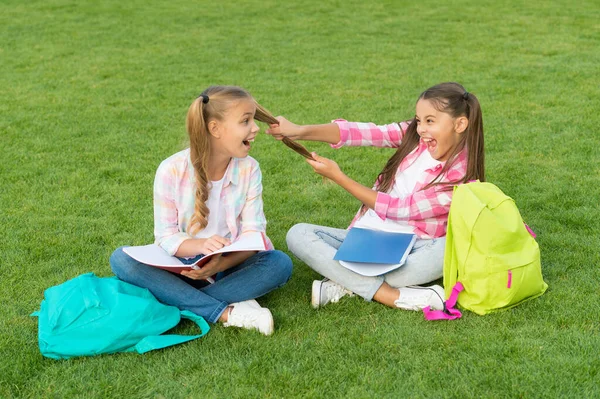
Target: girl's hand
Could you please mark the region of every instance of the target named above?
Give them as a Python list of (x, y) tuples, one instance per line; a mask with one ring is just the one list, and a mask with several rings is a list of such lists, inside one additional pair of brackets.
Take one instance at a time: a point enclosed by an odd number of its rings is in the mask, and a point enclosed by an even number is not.
[(221, 271), (225, 270), (222, 260), (222, 254), (217, 254), (212, 257), (206, 264), (199, 269), (186, 271), (186, 270), (181, 271), (181, 275), (182, 275), (191, 279), (198, 280), (206, 279)]
[(200, 253), (204, 255), (210, 254), (224, 247), (225, 246), (230, 245), (231, 241), (227, 238), (218, 235), (214, 235), (206, 239), (205, 239), (200, 248)]
[(310, 165), (316, 173), (329, 179), (336, 182), (344, 175), (336, 162), (332, 160), (319, 156), (314, 152), (311, 153), (315, 161), (308, 159), (306, 160)]
[(267, 128), (266, 133), (271, 135), (278, 140), (282, 140), (284, 136), (288, 137), (292, 140), (296, 140), (300, 138), (302, 133), (301, 125), (297, 125), (289, 121), (285, 118), (281, 116), (276, 117), (280, 124), (270, 124), (269, 130)]

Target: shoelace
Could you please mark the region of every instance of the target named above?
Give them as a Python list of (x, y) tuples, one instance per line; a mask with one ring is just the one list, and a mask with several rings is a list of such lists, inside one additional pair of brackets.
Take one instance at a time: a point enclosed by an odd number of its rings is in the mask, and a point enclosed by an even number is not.
[(331, 284), (326, 286), (326, 289), (327, 295), (330, 299), (330, 301), (335, 303), (339, 301), (341, 297), (345, 296), (348, 292), (346, 289), (341, 286), (337, 284)]
[(414, 310), (418, 310), (422, 307), (427, 305), (435, 293), (435, 297), (439, 298), (442, 304), (444, 304), (444, 300), (437, 291), (429, 287), (411, 286), (407, 286), (406, 288), (417, 290), (419, 292), (412, 292), (408, 300), (408, 301), (403, 300), (402, 297), (393, 302), (397, 305), (408, 305)]
[(423, 290), (423, 296), (425, 296), (426, 292), (429, 291), (435, 294), (440, 300), (443, 304), (445, 302), (443, 297), (435, 290), (434, 289), (429, 287), (413, 286), (407, 286), (407, 288)]
[[(250, 313), (245, 313), (241, 315), (235, 315), (234, 317), (234, 321), (236, 321), (236, 326), (245, 327), (250, 327), (254, 326), (254, 323), (259, 320), (260, 315), (261, 311), (258, 311)], [(237, 324), (237, 322), (241, 323), (241, 326)]]

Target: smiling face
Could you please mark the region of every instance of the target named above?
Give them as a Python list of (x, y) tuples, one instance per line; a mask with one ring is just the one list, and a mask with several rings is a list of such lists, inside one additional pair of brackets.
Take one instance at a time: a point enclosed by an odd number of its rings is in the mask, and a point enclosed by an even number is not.
[(211, 134), (211, 139), (212, 147), (215, 152), (225, 156), (231, 157), (242, 158), (248, 155), (251, 145), (259, 130), (258, 125), (254, 122), (254, 117), (256, 110), (256, 105), (252, 99), (236, 101), (225, 113), (223, 120), (212, 120), (209, 124), (209, 130)]
[(427, 148), (432, 157), (437, 160), (442, 162), (448, 160), (451, 154), (453, 149), (459, 141), (461, 135), (465, 130), (468, 124), (468, 120), (464, 116), (453, 118), (450, 114), (437, 110), (429, 100), (421, 99), (416, 103), (416, 114), (417, 132), (421, 138), (421, 140), (427, 144)]

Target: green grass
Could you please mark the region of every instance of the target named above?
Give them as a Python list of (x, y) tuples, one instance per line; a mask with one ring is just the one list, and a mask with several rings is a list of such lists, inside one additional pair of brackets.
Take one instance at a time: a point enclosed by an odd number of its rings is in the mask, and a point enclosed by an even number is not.
[[(0, 397), (496, 397), (599, 397), (600, 343), (600, 266), (600, 192), (599, 119), (600, 12), (596, 0), (533, 2), (521, 1), (306, 1), (295, 4), (271, 0), (238, 2), (133, 1), (3, 1), (0, 5), (0, 295)], [(526, 221), (537, 231), (548, 292), (540, 298), (504, 312), (482, 317), (467, 312), (459, 322), (425, 322), (421, 314), (394, 310), (354, 297), (316, 311), (310, 307), (310, 284), (317, 275), (296, 259), (292, 280), (284, 288), (261, 299), (276, 318), (276, 333), (267, 339), (257, 333), (215, 326), (205, 338), (145, 355), (123, 354), (59, 361), (42, 358), (37, 347), (37, 320), (27, 316), (39, 306), (44, 289), (86, 272), (109, 276), (108, 256), (117, 246), (152, 242), (152, 182), (158, 162), (185, 146), (184, 118), (190, 101), (209, 84), (236, 84), (247, 88), (266, 107), (299, 123), (320, 123), (336, 117), (385, 123), (411, 117), (418, 94), (431, 85), (448, 80), (461, 82), (480, 99), (485, 117), (487, 177), (515, 199)], [(346, 228), (359, 203), (333, 184), (324, 184), (298, 156), (263, 134), (251, 152), (262, 164), (268, 233), (278, 248), (285, 250), (285, 232), (300, 221)], [(309, 142), (306, 146), (334, 159), (352, 178), (370, 185), (391, 151), (357, 147), (338, 151)], [(193, 334), (193, 324), (184, 321), (175, 331)]]

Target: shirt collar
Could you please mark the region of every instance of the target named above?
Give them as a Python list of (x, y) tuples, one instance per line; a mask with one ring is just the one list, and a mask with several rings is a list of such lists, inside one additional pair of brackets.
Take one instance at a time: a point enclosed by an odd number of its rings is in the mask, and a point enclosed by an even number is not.
[(230, 184), (237, 185), (239, 181), (239, 166), (238, 168), (239, 158), (231, 158), (224, 176), (223, 187), (225, 187)]
[[(239, 158), (231, 158), (226, 171), (223, 178), (223, 188), (230, 184), (237, 185), (239, 182)], [(191, 159), (191, 153), (188, 148), (188, 171), (191, 181), (195, 181), (195, 171)]]
[[(467, 154), (467, 150), (466, 145), (456, 156), (453, 161), (452, 168), (459, 168), (463, 167), (466, 171)], [(432, 163), (430, 168), (427, 170), (441, 170), (445, 165), (448, 160), (444, 161), (440, 161), (434, 160), (438, 164)], [(419, 153), (427, 151), (427, 144), (422, 140), (419, 141), (418, 151)]]

